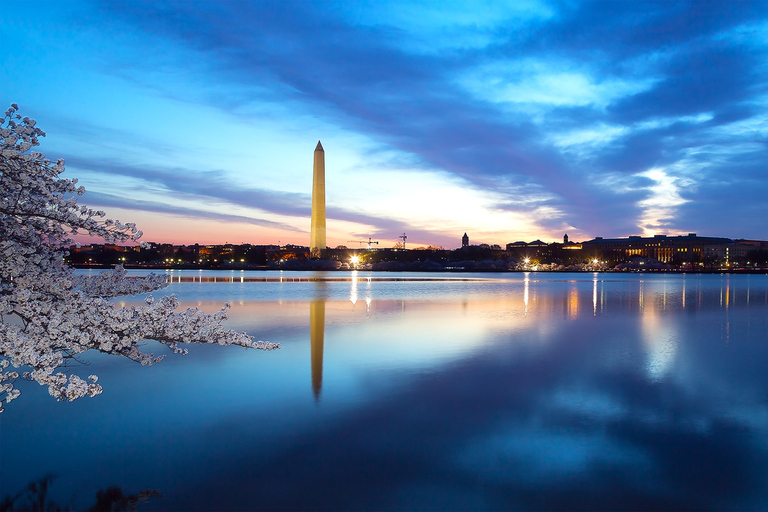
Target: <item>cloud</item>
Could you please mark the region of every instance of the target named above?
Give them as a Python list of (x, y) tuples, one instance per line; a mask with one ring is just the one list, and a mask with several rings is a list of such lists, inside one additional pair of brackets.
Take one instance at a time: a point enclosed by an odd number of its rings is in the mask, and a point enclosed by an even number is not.
[[(629, 227), (646, 224), (636, 204), (651, 199), (651, 192), (636, 191), (629, 201), (625, 191), (606, 188), (607, 179), (619, 174), (631, 179), (654, 168), (669, 168), (696, 160), (700, 180), (709, 180), (720, 167), (701, 165), (710, 146), (729, 144), (733, 153), (768, 160), (765, 146), (737, 147), (728, 128), (763, 114), (768, 73), (764, 23), (768, 10), (764, 3), (692, 2), (613, 2), (557, 3), (515, 12), (499, 12), (468, 29), (466, 43), (437, 42), (442, 51), (426, 51), (410, 15), (384, 16), (356, 12), (354, 7), (303, 3), (106, 3), (96, 7), (114, 30), (142, 40), (142, 45), (169, 48), (165, 58), (141, 54), (152, 66), (141, 66), (129, 55), (112, 70), (170, 97), (191, 102), (205, 101), (247, 118), (265, 101), (283, 106), (294, 115), (316, 117), (411, 156), (418, 168), (434, 168), (461, 178), (472, 186), (508, 196), (503, 208), (525, 213), (520, 188), (543, 190), (532, 198), (554, 215), (541, 225), (559, 226), (564, 218), (581, 230), (619, 236)], [(255, 194), (270, 212), (298, 213), (288, 193)], [(183, 89), (157, 77), (180, 66), (180, 59), (195, 62), (185, 70)], [(461, 22), (434, 12), (425, 21), (437, 34), (443, 26), (460, 31)], [(694, 187), (686, 199), (728, 207), (704, 187)], [(689, 230), (681, 207), (668, 223), (667, 229)], [(237, 190), (224, 189), (228, 200), (242, 201)]]
[(662, 169), (655, 168), (640, 174), (654, 181), (654, 185), (648, 188), (652, 195), (637, 204), (643, 211), (641, 218), (641, 227), (644, 231), (644, 236), (651, 236), (665, 232), (670, 219), (674, 218), (676, 208), (687, 201), (680, 196), (680, 180), (670, 175)]
[(115, 195), (96, 192), (87, 192), (83, 199), (89, 206), (122, 208), (128, 210), (135, 210), (184, 216), (191, 218), (216, 220), (223, 223), (230, 222), (243, 223), (266, 227), (276, 228), (291, 232), (305, 232), (294, 226), (284, 223), (246, 216), (207, 211), (199, 208), (194, 208), (175, 206), (160, 202), (131, 199)]
[(237, 183), (222, 170), (199, 170), (184, 168), (169, 168), (150, 165), (140, 166), (99, 159), (87, 159), (76, 157), (66, 157), (67, 166), (111, 176), (120, 176), (134, 178), (153, 185), (160, 185), (163, 190), (182, 198), (191, 196), (224, 201), (224, 202), (286, 216), (295, 216), (308, 217), (311, 209), (311, 199), (309, 194), (282, 192), (265, 189), (246, 188)]
[[(109, 176), (118, 176), (140, 180), (147, 187), (166, 197), (164, 201), (139, 199), (100, 192), (88, 192), (83, 201), (98, 206), (115, 207), (181, 215), (189, 217), (241, 222), (268, 227), (274, 227), (293, 232), (305, 231), (287, 222), (278, 222), (253, 216), (229, 214), (204, 208), (188, 206), (193, 204), (219, 202), (286, 217), (310, 218), (311, 198), (309, 194), (291, 193), (242, 186), (232, 180), (222, 171), (204, 171), (182, 168), (167, 168), (152, 166), (137, 167), (110, 161), (67, 157), (67, 166), (75, 170), (85, 170)], [(369, 232), (355, 234), (359, 237), (381, 237), (392, 238), (394, 234), (408, 231), (412, 240), (426, 240), (435, 239), (436, 243), (454, 242), (449, 238), (440, 236), (426, 230), (413, 229), (403, 222), (329, 206), (327, 210), (327, 218), (332, 221), (338, 220), (372, 227)]]
[(685, 116), (730, 109), (751, 97), (753, 93), (750, 88), (761, 71), (761, 55), (736, 46), (728, 46), (722, 41), (713, 41), (706, 45), (689, 50), (683, 49), (661, 68), (665, 78), (649, 90), (628, 97), (615, 103), (611, 108), (613, 119), (621, 123), (636, 122), (640, 120), (657, 117)]

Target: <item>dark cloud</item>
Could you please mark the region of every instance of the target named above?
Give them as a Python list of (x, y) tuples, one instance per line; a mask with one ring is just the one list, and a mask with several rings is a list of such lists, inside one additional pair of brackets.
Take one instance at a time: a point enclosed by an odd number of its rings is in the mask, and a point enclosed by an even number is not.
[[(646, 56), (650, 53), (663, 53), (703, 41), (739, 26), (763, 22), (768, 14), (768, 7), (762, 2), (732, 2), (692, 0), (688, 1), (668, 2), (663, 0), (638, 2), (616, 2), (607, 0), (588, 2), (557, 2), (554, 16), (533, 26), (522, 44), (527, 51), (560, 55), (579, 61), (591, 59), (603, 63), (607, 69), (626, 64), (629, 59)], [(513, 38), (514, 48), (521, 44), (518, 38)]]
[(621, 123), (631, 123), (654, 117), (674, 117), (694, 115), (700, 113), (718, 112), (722, 109), (731, 109), (752, 96), (755, 92), (750, 89), (755, 80), (755, 74), (765, 73), (760, 68), (761, 61), (764, 56), (753, 55), (742, 48), (726, 46), (722, 42), (706, 47), (698, 47), (690, 51), (686, 51), (675, 57), (663, 70), (665, 79), (648, 91), (634, 95), (613, 105), (610, 110), (613, 114), (613, 119)]
[[(159, 40), (167, 38), (199, 53), (208, 68), (200, 83), (216, 80), (238, 85), (237, 104), (248, 105), (248, 84), (254, 84), (251, 101), (270, 93), (410, 154), (425, 164), (454, 174), (479, 187), (514, 195), (514, 185), (538, 185), (550, 194), (543, 203), (563, 212), (569, 222), (586, 232), (599, 229), (607, 235), (626, 235), (621, 230), (638, 222), (636, 200), (649, 194), (638, 190), (632, 198), (601, 186), (602, 179), (617, 172), (629, 175), (657, 166), (672, 165), (701, 145), (718, 143), (719, 138), (706, 130), (757, 115), (765, 109), (753, 99), (766, 92), (766, 45), (758, 40), (733, 35), (733, 30), (767, 19), (768, 4), (751, 2), (594, 2), (554, 4), (555, 16), (497, 34), (502, 39), (490, 47), (421, 54), (407, 51), (402, 31), (384, 21), (375, 26), (353, 25), (338, 17), (331, 4), (301, 3), (113, 3), (109, 14)], [(490, 62), (502, 66), (523, 58), (590, 70), (598, 81), (623, 80), (650, 82), (646, 90), (616, 99), (605, 108), (592, 105), (577, 107), (538, 106), (542, 120), (501, 109), (496, 104), (471, 96), (458, 83), (456, 74)], [(627, 131), (605, 146), (584, 144), (583, 156), (546, 143), (548, 136), (564, 129), (575, 130), (596, 123), (623, 126)], [(708, 122), (675, 119), (705, 114), (715, 116)], [(681, 219), (672, 219), (671, 229), (689, 230)], [(640, 123), (661, 121), (663, 128), (643, 128)], [(768, 161), (765, 147), (749, 150)], [(695, 196), (695, 201), (713, 200), (722, 208), (716, 197)], [(557, 225), (562, 219), (543, 222)]]
[[(240, 83), (250, 81), (266, 72), (281, 83), (288, 85), (325, 112), (398, 148), (417, 155), (426, 162), (454, 173), (482, 187), (493, 188), (496, 180), (544, 182), (565, 196), (566, 188), (573, 193), (583, 187), (575, 183), (565, 183), (557, 174), (564, 164), (558, 155), (539, 143), (537, 127), (525, 119), (511, 120), (483, 103), (473, 100), (463, 91), (445, 81), (453, 63), (434, 58), (409, 56), (386, 45), (389, 34), (386, 29), (363, 29), (342, 24), (332, 18), (331, 13), (312, 13), (313, 6), (300, 5), (300, 13), (291, 11), (299, 4), (282, 5), (266, 4), (256, 15), (248, 9), (238, 14), (243, 22), (234, 27), (228, 21), (216, 30), (216, 18), (204, 18), (206, 27), (198, 33), (191, 29), (203, 22), (199, 12), (184, 11), (170, 22), (161, 16), (142, 16), (132, 21), (177, 38), (184, 37), (186, 42), (226, 63), (220, 71)], [(190, 31), (194, 33), (190, 40), (185, 39)]]
[(741, 238), (764, 239), (768, 238), (768, 228), (763, 219), (768, 219), (768, 181), (765, 180), (766, 166), (760, 155), (751, 155), (753, 158), (739, 158), (726, 160), (694, 182), (693, 191), (683, 190), (681, 196), (691, 201), (680, 206), (675, 222), (688, 226), (690, 230), (703, 234), (715, 235), (725, 233), (732, 238)]

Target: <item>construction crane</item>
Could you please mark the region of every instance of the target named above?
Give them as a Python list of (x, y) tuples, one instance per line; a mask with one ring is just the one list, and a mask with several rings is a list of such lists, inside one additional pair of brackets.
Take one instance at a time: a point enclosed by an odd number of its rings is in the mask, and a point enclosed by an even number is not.
[(398, 238), (402, 239), (402, 248), (405, 249), (405, 246), (407, 237), (406, 233), (401, 234)]
[(371, 249), (371, 245), (373, 244), (377, 244), (378, 246), (379, 242), (378, 241), (374, 241), (369, 237), (368, 241), (364, 240), (349, 240), (348, 243), (352, 243), (367, 244), (367, 249)]

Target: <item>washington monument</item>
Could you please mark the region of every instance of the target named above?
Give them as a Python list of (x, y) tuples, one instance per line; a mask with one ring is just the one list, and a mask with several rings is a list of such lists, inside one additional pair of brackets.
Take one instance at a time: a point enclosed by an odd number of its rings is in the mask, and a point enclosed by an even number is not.
[(325, 165), (324, 150), (319, 140), (314, 152), (313, 177), (312, 200), (311, 225), (310, 244), (310, 257), (321, 257), (321, 251), (326, 250), (326, 219), (325, 196)]

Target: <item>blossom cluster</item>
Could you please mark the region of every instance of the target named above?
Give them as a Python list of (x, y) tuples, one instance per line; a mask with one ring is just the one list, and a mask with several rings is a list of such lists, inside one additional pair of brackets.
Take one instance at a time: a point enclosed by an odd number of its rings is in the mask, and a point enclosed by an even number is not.
[[(157, 340), (177, 353), (186, 353), (179, 343), (212, 343), (270, 350), (280, 345), (252, 339), (250, 335), (225, 329), (222, 325), (228, 305), (215, 314), (207, 314), (195, 308), (179, 311), (177, 298), (172, 295), (155, 300), (151, 295), (141, 304), (118, 308), (111, 298), (153, 292), (168, 286), (165, 276), (129, 277), (121, 267), (92, 277), (78, 275), (63, 263), (65, 247), (73, 243), (72, 235), (88, 233), (110, 243), (138, 241), (142, 234), (134, 224), (107, 219), (105, 213), (77, 204), (77, 197), (85, 192), (75, 179), (60, 178), (65, 166), (62, 159), (54, 163), (33, 150), (45, 134), (33, 120), (19, 115), (17, 105), (12, 104), (0, 122), (0, 409), (21, 394), (14, 386), (15, 379), (24, 378), (46, 385), (53, 398), (70, 401), (85, 396), (95, 396), (103, 391), (95, 375), (85, 379), (67, 372), (68, 362), (90, 349), (126, 357), (147, 366), (163, 359), (139, 350), (147, 340)], [(29, 369), (21, 374), (14, 369)]]

